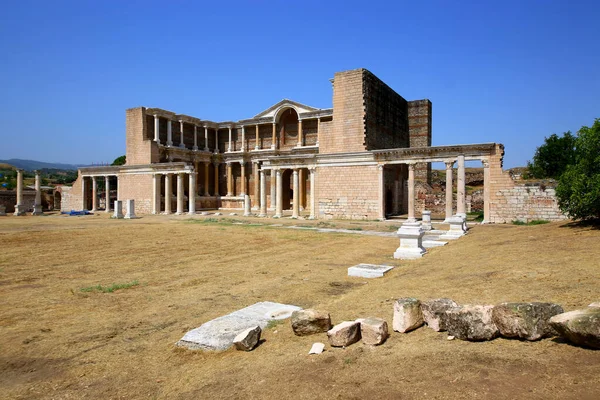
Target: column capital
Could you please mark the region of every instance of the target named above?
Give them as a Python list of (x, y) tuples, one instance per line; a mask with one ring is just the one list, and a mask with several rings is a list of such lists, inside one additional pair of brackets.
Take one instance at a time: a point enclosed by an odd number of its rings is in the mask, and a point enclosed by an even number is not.
[(378, 164), (377, 167), (379, 171), (383, 170), (384, 166), (384, 164)]
[(489, 168), (490, 164), (489, 159), (482, 159), (481, 161), (482, 163), (484, 168)]
[(409, 171), (414, 171), (415, 167), (415, 163), (407, 163)]
[(452, 169), (455, 162), (455, 160), (445, 160), (444, 163), (445, 163), (446, 169)]

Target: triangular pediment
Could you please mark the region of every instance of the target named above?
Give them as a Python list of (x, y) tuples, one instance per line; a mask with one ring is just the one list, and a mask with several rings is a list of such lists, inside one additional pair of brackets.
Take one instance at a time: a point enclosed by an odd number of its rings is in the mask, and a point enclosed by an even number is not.
[(297, 114), (314, 111), (320, 110), (317, 108), (309, 106), (287, 99), (284, 99), (270, 107), (262, 112), (253, 117), (256, 118), (265, 118), (274, 117), (278, 110), (282, 108), (290, 107), (295, 109), (299, 113)]

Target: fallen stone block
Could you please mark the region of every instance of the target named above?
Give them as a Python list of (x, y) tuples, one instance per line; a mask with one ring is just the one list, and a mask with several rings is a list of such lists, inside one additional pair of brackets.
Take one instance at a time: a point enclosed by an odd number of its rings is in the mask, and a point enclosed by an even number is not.
[(424, 323), (436, 332), (445, 331), (446, 329), (446, 322), (447, 318), (446, 311), (454, 307), (458, 307), (459, 305), (451, 299), (445, 298), (438, 299), (428, 300), (421, 303), (421, 307)]
[(408, 332), (422, 326), (424, 322), (420, 306), (421, 302), (415, 298), (401, 298), (394, 303), (393, 326), (393, 330), (402, 333)]
[(355, 321), (360, 323), (360, 331), (363, 343), (369, 345), (379, 345), (385, 342), (389, 335), (387, 322), (381, 318), (370, 317), (362, 319), (358, 319)]
[(560, 305), (551, 303), (536, 303), (503, 303), (495, 306), (492, 312), (492, 318), (500, 333), (503, 337), (524, 339), (532, 341), (558, 334), (550, 326), (548, 322), (552, 316), (565, 312)]
[(589, 303), (588, 307), (600, 307), (600, 302), (594, 302), (590, 304)]
[(495, 306), (489, 305), (462, 305), (464, 306), (454, 307), (446, 311), (447, 316), (446, 327), (448, 334), (462, 340), (473, 341), (480, 341), (491, 340), (498, 336), (499, 332), (492, 319), (492, 311)]
[(305, 336), (325, 332), (331, 329), (332, 326), (330, 316), (327, 312), (320, 311), (312, 309), (306, 309), (293, 312), (291, 318), (291, 324), (295, 335), (300, 336)]
[(596, 349), (600, 349), (600, 307), (587, 307), (589, 308), (564, 313), (556, 315), (550, 318), (549, 322), (550, 326), (556, 330), (560, 336), (577, 345), (587, 346)]
[(317, 342), (313, 344), (308, 354), (321, 354), (324, 350), (325, 345), (323, 343)]
[(344, 321), (327, 331), (327, 333), (330, 345), (334, 347), (345, 347), (350, 345), (360, 340), (361, 336), (360, 329), (360, 323), (355, 321)]
[(348, 276), (368, 278), (374, 278), (383, 277), (385, 273), (393, 269), (395, 267), (385, 265), (363, 264), (359, 264), (348, 268)]
[(262, 330), (260, 326), (256, 326), (247, 329), (241, 332), (234, 338), (233, 343), (238, 350), (246, 351), (250, 351), (254, 349), (259, 342)]

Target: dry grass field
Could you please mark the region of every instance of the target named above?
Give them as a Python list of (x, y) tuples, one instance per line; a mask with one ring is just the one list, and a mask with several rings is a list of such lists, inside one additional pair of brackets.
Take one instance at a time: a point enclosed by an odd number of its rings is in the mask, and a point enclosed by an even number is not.
[[(372, 399), (596, 399), (600, 398), (600, 351), (576, 347), (555, 338), (532, 343), (502, 339), (479, 343), (448, 341), (445, 334), (422, 328), (407, 334), (393, 333), (384, 345), (372, 348), (358, 343), (342, 350), (328, 347), (322, 355), (306, 355), (313, 341), (326, 342), (326, 334), (309, 337), (294, 337), (288, 320), (264, 330), (264, 342), (252, 352), (195, 352), (174, 347), (174, 343), (187, 331), (211, 319), (260, 301), (274, 301), (330, 311), (334, 323), (366, 316), (385, 317), (391, 326), (393, 299), (410, 295), (421, 299), (449, 297), (460, 303), (491, 304), (507, 301), (553, 301), (570, 311), (600, 299), (600, 230), (561, 223), (533, 226), (494, 225), (474, 227), (467, 236), (442, 248), (431, 249), (427, 256), (417, 261), (395, 261), (391, 256), (399, 242), (394, 238), (286, 229), (280, 227), (240, 225), (202, 218), (151, 216), (136, 220), (111, 220), (105, 215), (74, 217), (54, 215), (43, 217), (4, 217), (0, 218), (0, 397), (14, 399), (217, 399), (221, 398), (290, 399), (315, 398)], [(347, 268), (360, 262), (397, 265), (384, 279), (347, 278)], [(392, 231), (393, 223), (333, 222), (329, 226)], [(92, 289), (98, 285), (137, 284), (110, 292)], [(295, 221), (251, 219), (247, 221), (291, 224)]]

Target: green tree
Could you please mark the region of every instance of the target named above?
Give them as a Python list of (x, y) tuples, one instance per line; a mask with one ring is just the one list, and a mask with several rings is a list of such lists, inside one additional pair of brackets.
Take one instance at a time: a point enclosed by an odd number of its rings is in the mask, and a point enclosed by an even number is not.
[(560, 209), (573, 219), (587, 219), (600, 218), (600, 119), (596, 119), (592, 127), (583, 126), (579, 131), (575, 143), (575, 160), (573, 164), (567, 166), (566, 170), (561, 176), (556, 191)]
[(112, 166), (117, 166), (124, 165), (126, 162), (126, 157), (124, 154), (123, 156), (117, 157), (113, 162), (111, 165)]
[(570, 131), (564, 133), (562, 137), (553, 134), (545, 138), (544, 144), (537, 148), (532, 162), (527, 163), (529, 175), (535, 178), (549, 178), (558, 179), (566, 169), (568, 165), (573, 164), (575, 160), (575, 142), (576, 138)]

